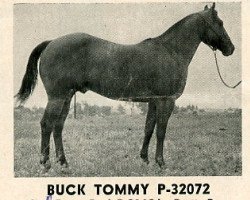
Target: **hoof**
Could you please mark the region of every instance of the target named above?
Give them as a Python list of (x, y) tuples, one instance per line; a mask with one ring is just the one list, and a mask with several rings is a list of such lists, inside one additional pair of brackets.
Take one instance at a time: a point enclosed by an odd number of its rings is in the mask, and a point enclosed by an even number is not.
[(47, 173), (50, 169), (51, 168), (51, 164), (49, 160), (48, 160), (45, 162), (40, 161), (41, 167), (41, 173), (43, 174)]
[(40, 160), (40, 164), (44, 166), (45, 168), (50, 169), (51, 168), (51, 164), (49, 158), (47, 157), (42, 156)]
[(143, 162), (146, 162), (144, 163), (149, 164), (149, 162), (148, 157), (142, 154), (139, 156), (142, 158)]
[(59, 166), (61, 169), (61, 171), (63, 171), (68, 168), (68, 163), (65, 158), (59, 158), (61, 159), (57, 159), (57, 161), (56, 161)]
[(67, 169), (69, 166), (67, 162), (64, 162), (66, 163), (60, 164), (60, 167), (63, 169)]
[(69, 164), (65, 164), (61, 166), (61, 173), (65, 174), (69, 174), (70, 172), (68, 165)]
[(148, 165), (149, 164), (149, 160), (147, 158), (143, 159), (142, 157), (143, 162), (144, 162)]
[(62, 174), (69, 174), (69, 167), (67, 163), (62, 164), (62, 166), (58, 161), (56, 164), (56, 169), (57, 173)]
[(165, 164), (164, 160), (162, 159), (157, 159), (156, 157), (156, 162), (159, 166), (160, 168), (164, 168)]
[(67, 168), (68, 166), (68, 164), (65, 158), (59, 158), (59, 160), (58, 158), (56, 162), (62, 167)]

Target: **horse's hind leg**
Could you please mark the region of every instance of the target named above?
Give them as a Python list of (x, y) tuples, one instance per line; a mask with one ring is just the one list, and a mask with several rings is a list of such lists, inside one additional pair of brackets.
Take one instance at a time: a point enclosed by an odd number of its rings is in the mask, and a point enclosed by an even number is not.
[(49, 100), (46, 107), (43, 117), (41, 121), (41, 157), (40, 162), (45, 168), (47, 170), (51, 167), (49, 159), (50, 145), (50, 136), (52, 131), (55, 124), (56, 119), (58, 118), (60, 114), (64, 104), (65, 98), (50, 98), (49, 96)]
[(140, 155), (143, 160), (147, 163), (149, 163), (148, 158), (148, 149), (150, 141), (151, 138), (155, 127), (156, 121), (156, 107), (154, 102), (149, 102), (148, 105), (148, 109), (146, 121), (145, 130), (145, 135), (144, 139), (143, 144)]
[(70, 104), (73, 94), (74, 96), (74, 91), (71, 91), (66, 98), (61, 112), (55, 123), (53, 134), (54, 140), (55, 145), (57, 162), (62, 166), (64, 167), (68, 167), (68, 163), (67, 163), (64, 151), (62, 137), (62, 132), (65, 120), (66, 120), (68, 113), (70, 109)]

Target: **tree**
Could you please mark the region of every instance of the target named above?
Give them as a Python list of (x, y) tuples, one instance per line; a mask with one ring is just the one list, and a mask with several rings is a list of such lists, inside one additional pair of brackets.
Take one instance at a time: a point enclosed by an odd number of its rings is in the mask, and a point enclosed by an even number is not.
[(146, 115), (148, 110), (148, 106), (147, 103), (139, 102), (137, 105), (137, 107), (141, 110), (141, 114), (144, 115)]
[(32, 120), (34, 119), (33, 115), (33, 111), (29, 108), (23, 106), (19, 106), (15, 108), (14, 111), (14, 115), (15, 119), (26, 120)]
[(37, 110), (37, 114), (38, 113), (42, 115), (44, 114), (45, 109), (41, 107), (40, 106)]
[(100, 111), (99, 107), (96, 105), (92, 105), (94, 106), (89, 105), (86, 103), (84, 107), (84, 110), (83, 111), (85, 115), (90, 116), (94, 116), (99, 114), (97, 113), (101, 113), (98, 111)]
[(118, 113), (122, 115), (126, 114), (124, 107), (120, 104), (119, 105), (117, 109)]
[(83, 111), (84, 115), (89, 116), (90, 114), (89, 115), (90, 111), (90, 105), (87, 104), (89, 103), (84, 103), (84, 107)]
[(111, 113), (111, 107), (109, 106), (103, 106), (99, 109), (101, 110), (101, 114), (107, 116), (109, 116)]
[(78, 103), (77, 101), (76, 106), (76, 113), (78, 114), (82, 114), (83, 112), (81, 103)]
[(179, 106), (177, 106), (175, 105), (173, 110), (173, 114), (177, 114), (179, 111)]

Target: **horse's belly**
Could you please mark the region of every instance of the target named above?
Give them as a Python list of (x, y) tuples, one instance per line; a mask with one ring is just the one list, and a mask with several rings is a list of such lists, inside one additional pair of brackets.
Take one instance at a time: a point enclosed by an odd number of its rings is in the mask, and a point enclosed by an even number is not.
[(122, 84), (116, 83), (115, 83), (111, 81), (113, 84), (114, 85), (109, 85), (101, 84), (97, 86), (89, 87), (88, 89), (101, 95), (111, 99), (128, 101), (132, 100), (136, 100), (143, 99), (145, 100), (153, 96), (153, 93), (147, 87), (137, 86), (130, 86), (128, 82), (127, 86)]

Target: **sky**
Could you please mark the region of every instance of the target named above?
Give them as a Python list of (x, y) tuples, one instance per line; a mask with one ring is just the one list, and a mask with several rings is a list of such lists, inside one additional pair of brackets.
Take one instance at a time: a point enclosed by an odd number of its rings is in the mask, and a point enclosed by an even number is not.
[[(14, 56), (14, 93), (18, 92), (25, 71), (28, 58), (32, 50), (40, 43), (46, 40), (50, 40), (70, 33), (79, 32), (84, 32), (114, 42), (124, 44), (134, 44), (150, 37), (156, 37), (164, 32), (175, 23), (189, 14), (203, 10), (206, 3), (136, 3), (109, 4), (15, 4), (14, 9), (14, 44), (13, 48)], [(203, 108), (225, 109), (230, 107), (241, 108), (241, 86), (233, 90), (225, 87), (220, 80), (216, 68), (213, 53), (205, 44), (201, 43), (189, 67), (187, 83), (184, 93), (175, 103), (179, 106), (185, 106), (191, 104)], [(228, 57), (224, 57), (219, 51), (217, 54), (218, 60), (222, 75), (226, 82), (233, 85), (241, 79), (241, 3), (216, 3), (216, 9), (220, 18), (224, 21), (224, 26), (236, 48), (234, 54)], [(77, 102), (85, 101), (92, 104), (116, 106), (122, 102), (108, 99), (92, 92), (88, 92), (85, 94), (77, 93)], [(27, 107), (40, 106), (45, 107), (47, 102), (47, 97), (42, 83), (39, 77), (38, 83), (33, 94), (26, 103)]]

